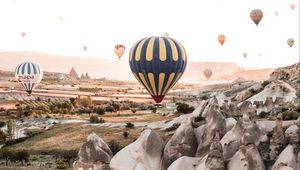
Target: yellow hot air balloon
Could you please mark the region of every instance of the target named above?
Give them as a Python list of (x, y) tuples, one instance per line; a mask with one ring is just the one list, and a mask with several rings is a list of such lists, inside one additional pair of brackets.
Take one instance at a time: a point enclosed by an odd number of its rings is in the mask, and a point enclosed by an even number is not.
[(256, 25), (257, 27), (259, 23), (263, 17), (263, 12), (259, 9), (255, 9), (251, 11), (250, 16), (252, 20)]
[(245, 58), (247, 57), (247, 53), (245, 51), (243, 54), (244, 59)]
[(162, 36), (169, 37), (169, 33), (164, 33), (164, 35)]
[(287, 43), (291, 48), (294, 44), (295, 40), (293, 38), (289, 38), (287, 41)]
[(25, 32), (21, 32), (21, 35), (24, 39), (26, 35), (26, 33)]
[(119, 59), (121, 59), (121, 58), (123, 55), (125, 51), (125, 46), (122, 44), (117, 44), (116, 46), (115, 44), (114, 50)]
[(88, 48), (85, 44), (83, 47), (84, 52), (85, 50), (86, 52)]
[(218, 38), (219, 43), (223, 46), (224, 43), (226, 39), (225, 35), (219, 35)]
[(294, 10), (296, 5), (295, 4), (291, 4), (290, 7), (293, 11)]

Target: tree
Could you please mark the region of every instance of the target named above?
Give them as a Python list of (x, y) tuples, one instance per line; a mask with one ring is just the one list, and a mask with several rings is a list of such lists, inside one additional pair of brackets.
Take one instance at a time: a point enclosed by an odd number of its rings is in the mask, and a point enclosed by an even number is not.
[(8, 148), (2, 148), (4, 149), (0, 149), (0, 157), (1, 159), (5, 159), (5, 165), (8, 166), (8, 164), (9, 160), (13, 160), (15, 159), (15, 155), (16, 155), (14, 151), (12, 150), (6, 149)]
[(7, 135), (11, 140), (13, 138), (15, 131), (15, 121), (13, 119), (9, 119), (7, 123)]
[(30, 155), (29, 152), (28, 152), (25, 150), (20, 150), (22, 151), (18, 151), (16, 154), (16, 159), (21, 162), (22, 166), (24, 165), (24, 162), (28, 162), (29, 160)]
[(0, 129), (0, 144), (3, 144), (5, 142), (6, 136), (2, 129)]

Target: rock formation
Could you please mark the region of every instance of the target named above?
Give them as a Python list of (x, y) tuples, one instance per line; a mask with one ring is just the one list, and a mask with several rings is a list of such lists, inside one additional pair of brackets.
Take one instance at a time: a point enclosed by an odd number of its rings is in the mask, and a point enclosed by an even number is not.
[(280, 170), (284, 168), (282, 167), (289, 167), (295, 170), (296, 170), (297, 167), (296, 156), (294, 153), (294, 147), (291, 145), (289, 145), (281, 152), (276, 161), (272, 167), (272, 170)]
[(73, 67), (72, 67), (69, 74), (70, 77), (78, 79), (78, 75)]
[(78, 154), (77, 160), (74, 162), (73, 167), (74, 170), (90, 169), (97, 170), (109, 170), (109, 164), (111, 159), (113, 155), (107, 144), (98, 136), (94, 133), (91, 133), (87, 138), (87, 140), (81, 147)]
[(159, 136), (155, 131), (150, 129), (145, 129), (140, 136), (136, 141), (129, 145), (124, 148), (115, 155), (112, 159), (110, 163), (110, 167), (115, 170), (134, 170), (143, 169), (147, 170), (149, 169), (158, 170), (162, 169), (161, 167), (161, 163), (164, 146), (165, 144)]
[(164, 169), (167, 169), (171, 163), (175, 161), (177, 159), (183, 156), (195, 156), (195, 153), (198, 145), (197, 140), (195, 136), (193, 127), (192, 126), (192, 122), (191, 118), (187, 118), (181, 123), (180, 127), (176, 130), (174, 134), (171, 138), (166, 145), (164, 149), (163, 161), (163, 165)]

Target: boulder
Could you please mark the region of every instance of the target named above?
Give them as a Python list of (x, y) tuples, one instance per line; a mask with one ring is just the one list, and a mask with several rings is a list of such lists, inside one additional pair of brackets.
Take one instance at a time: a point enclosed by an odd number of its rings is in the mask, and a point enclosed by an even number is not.
[(247, 170), (251, 169), (260, 170), (264, 170), (266, 169), (262, 159), (255, 145), (253, 144), (252, 144), (245, 146), (246, 145), (241, 145), (239, 149), (229, 162), (227, 168), (229, 170)]
[(289, 141), (290, 144), (298, 144), (298, 143), (300, 140), (300, 130), (298, 126), (296, 125), (291, 125), (285, 132), (285, 136)]
[(164, 169), (166, 169), (177, 159), (183, 156), (195, 156), (195, 153), (198, 145), (196, 137), (194, 133), (194, 130), (192, 126), (192, 118), (188, 118), (184, 120), (171, 138), (166, 145), (164, 149), (163, 160), (163, 165)]
[(288, 145), (280, 154), (277, 159), (273, 166), (272, 165), (272, 170), (281, 170), (281, 168), (285, 166), (288, 167), (295, 169), (297, 168), (297, 166), (296, 159), (297, 159), (295, 154), (294, 153), (294, 146), (290, 145)]
[(162, 155), (165, 143), (163, 141), (155, 131), (150, 129), (145, 129), (141, 134), (139, 138), (134, 142), (124, 148), (115, 155), (112, 159), (110, 163), (110, 167), (115, 170), (146, 170), (150, 169), (157, 170), (161, 170)]
[(101, 170), (109, 170), (109, 163), (113, 155), (110, 149), (106, 143), (98, 136), (93, 132), (88, 136), (86, 141), (81, 147), (78, 154), (77, 159), (74, 163), (73, 165), (73, 169), (76, 170), (86, 169)]

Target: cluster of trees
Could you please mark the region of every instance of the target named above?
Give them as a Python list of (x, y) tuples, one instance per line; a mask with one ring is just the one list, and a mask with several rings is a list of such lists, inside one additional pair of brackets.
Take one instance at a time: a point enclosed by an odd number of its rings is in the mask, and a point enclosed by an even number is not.
[(10, 162), (20, 162), (23, 166), (25, 162), (29, 162), (30, 154), (30, 153), (25, 150), (16, 151), (7, 149), (8, 148), (2, 148), (4, 149), (0, 149), (0, 159), (4, 159), (5, 161), (6, 167), (9, 163)]

